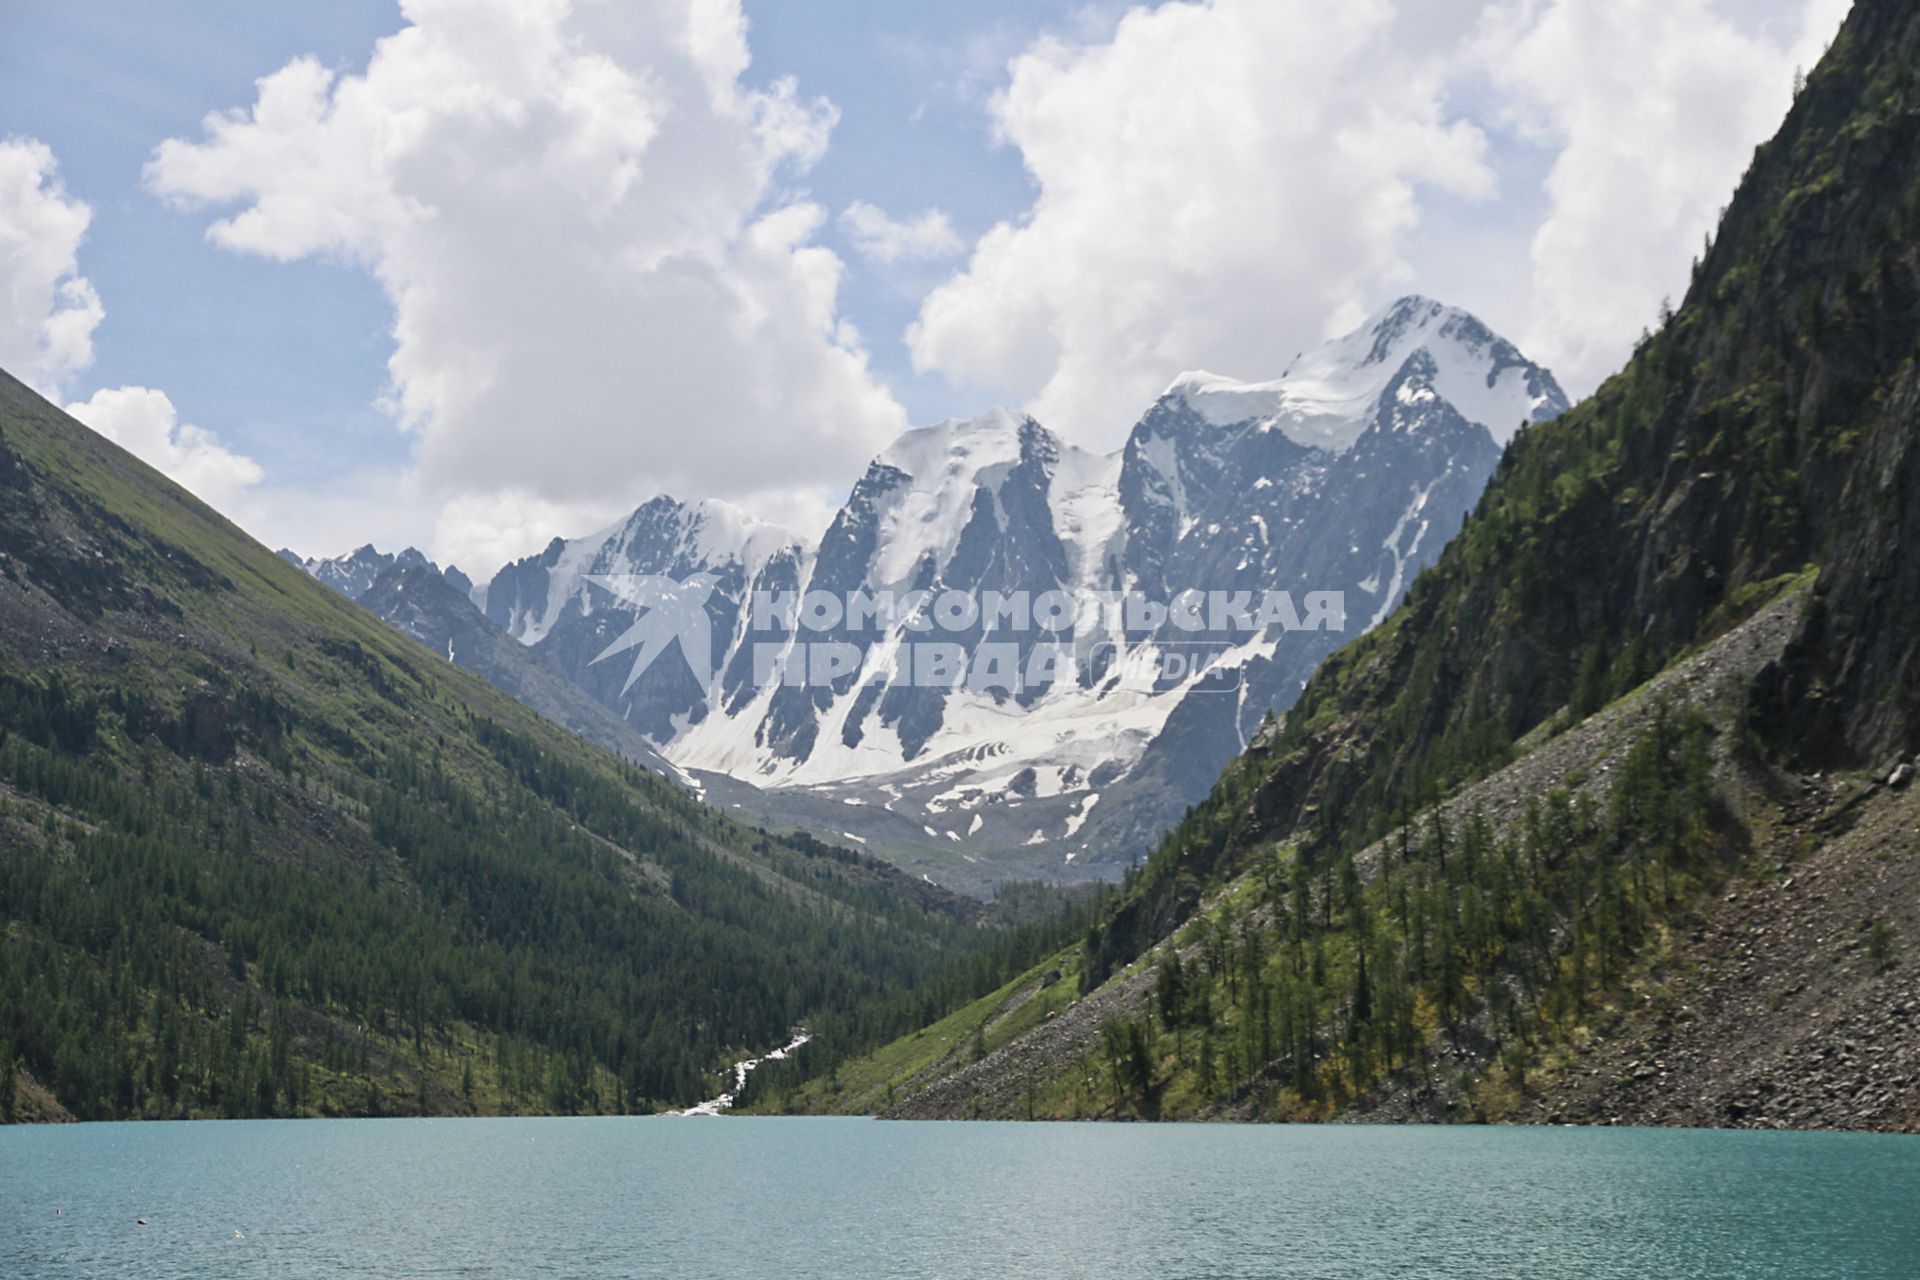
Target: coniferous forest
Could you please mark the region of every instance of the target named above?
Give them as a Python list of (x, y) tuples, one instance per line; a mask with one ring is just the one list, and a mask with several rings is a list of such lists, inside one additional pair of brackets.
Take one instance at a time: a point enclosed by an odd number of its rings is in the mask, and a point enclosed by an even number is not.
[[(1104, 1026), (1100, 1078), (1112, 1097), (1083, 1100), (1133, 1114), (1157, 1116), (1171, 1090), (1187, 1102), (1259, 1095), (1281, 1115), (1335, 1111), (1397, 1074), (1435, 1072), (1434, 1041), (1490, 1040), (1500, 1087), (1523, 1088), (1527, 1069), (1630, 967), (1653, 930), (1703, 887), (1719, 883), (1733, 859), (1717, 836), (1708, 726), (1699, 713), (1662, 708), (1632, 746), (1604, 809), (1584, 794), (1576, 804), (1562, 788), (1535, 799), (1511, 831), (1498, 837), (1484, 816), (1473, 812), (1456, 828), (1438, 807), (1418, 823), (1406, 816), (1364, 875), (1351, 851), (1317, 862), (1283, 849), (1257, 870), (1250, 891), (1204, 922), (1189, 959), (1175, 948), (1154, 961), (1152, 997), (1137, 1015)], [(1096, 972), (1097, 932), (1088, 942), (1085, 972)]]
[(493, 1112), (636, 1112), (689, 1104), (714, 1091), (731, 1056), (784, 1041), (796, 1021), (856, 1025), (903, 1001), (969, 997), (1007, 961), (1057, 939), (842, 848), (744, 827), (701, 805), (677, 785), (570, 737), (280, 562), (179, 490), (10, 381), (0, 388), (0, 613), (0, 1061), (0, 1114), (21, 1118), (62, 1112), (81, 1118)]

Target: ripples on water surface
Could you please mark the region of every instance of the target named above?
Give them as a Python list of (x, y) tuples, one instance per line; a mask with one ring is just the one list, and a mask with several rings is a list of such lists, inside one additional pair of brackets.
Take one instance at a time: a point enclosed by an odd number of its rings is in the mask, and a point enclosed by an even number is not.
[(1920, 1140), (1884, 1136), (1625, 1130), (950, 1124), (831, 1120), (661, 1118), (154, 1123), (0, 1129), (0, 1277), (165, 1276), (717, 1276), (1462, 1277), (1713, 1277), (1920, 1277)]

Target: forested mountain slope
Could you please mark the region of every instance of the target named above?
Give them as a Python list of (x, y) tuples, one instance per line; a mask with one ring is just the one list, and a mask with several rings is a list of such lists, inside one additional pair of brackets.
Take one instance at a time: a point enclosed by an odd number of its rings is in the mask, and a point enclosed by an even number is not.
[(1761, 724), (1797, 757), (1880, 764), (1920, 748), (1920, 677), (1912, 657), (1920, 604), (1912, 558), (1898, 556), (1899, 532), (1915, 521), (1917, 345), (1920, 333), (1920, 16), (1907, 4), (1857, 5), (1775, 139), (1760, 148), (1680, 309), (1648, 336), (1626, 368), (1569, 415), (1516, 437), (1473, 515), (1388, 628), (1341, 651), (1314, 679), (1258, 767), (1232, 770), (1206, 813), (1164, 846), (1140, 917), (1150, 934), (1159, 915), (1261, 838), (1286, 834), (1317, 850), (1350, 849), (1390, 828), (1398, 812), (1506, 760), (1513, 742), (1563, 709), (1584, 715), (1725, 628), (1767, 583), (1817, 564), (1814, 606), (1791, 661), (1756, 688)]
[(732, 1050), (781, 1043), (793, 1023), (897, 996), (989, 944), (978, 907), (853, 853), (740, 827), (644, 769), (577, 740), (275, 556), (149, 468), (0, 374), (0, 1118), (652, 1109), (701, 1097)]
[[(1035, 971), (1078, 978), (1078, 992), (1028, 980), (954, 1017), (976, 1029), (979, 1050), (894, 1087), (903, 1114), (1511, 1115), (1584, 1117), (1734, 1122), (1920, 1124), (1895, 1082), (1920, 1062), (1906, 940), (1920, 928), (1920, 887), (1899, 871), (1914, 838), (1902, 764), (1920, 745), (1920, 572), (1913, 560), (1920, 480), (1920, 10), (1895, 0), (1861, 0), (1773, 140), (1760, 149), (1684, 299), (1590, 401), (1515, 438), (1468, 523), (1391, 619), (1324, 665), (1281, 725), (1226, 771), (1210, 798), (1172, 832), (1086, 944)], [(1844, 1095), (1875, 1100), (1848, 1110), (1805, 1063), (1891, 1009), (1896, 1019)], [(1659, 1057), (1688, 1020), (1716, 1028), (1685, 1062)], [(788, 1095), (788, 1105), (859, 1107), (816, 1081)], [(1589, 1086), (1607, 1054), (1630, 1081), (1615, 1092)], [(1793, 896), (1797, 867), (1835, 890)], [(1715, 1046), (1745, 1046), (1742, 1079)], [(997, 1033), (1013, 1001), (1030, 1011)]]
[(674, 770), (636, 728), (582, 690), (544, 658), (512, 640), (492, 624), (450, 578), (429, 566), (401, 563), (382, 570), (354, 600), (460, 668), (472, 672), (552, 722), (628, 760), (672, 777)]

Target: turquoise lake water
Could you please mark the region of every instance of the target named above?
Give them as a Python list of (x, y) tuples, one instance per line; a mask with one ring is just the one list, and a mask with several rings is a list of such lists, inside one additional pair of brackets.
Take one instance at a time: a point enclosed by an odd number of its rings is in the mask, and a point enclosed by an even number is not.
[(1628, 1130), (920, 1123), (824, 1119), (659, 1118), (156, 1123), (0, 1128), (0, 1277), (825, 1277), (1621, 1277), (1885, 1277), (1920, 1278), (1920, 1139), (1860, 1135)]

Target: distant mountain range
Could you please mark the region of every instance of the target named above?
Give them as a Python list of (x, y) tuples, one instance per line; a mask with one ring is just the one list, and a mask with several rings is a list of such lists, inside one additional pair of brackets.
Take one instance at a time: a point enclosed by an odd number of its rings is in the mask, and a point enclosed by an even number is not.
[[(1097, 455), (1062, 441), (1034, 419), (1002, 410), (909, 432), (872, 462), (817, 542), (718, 502), (655, 497), (615, 526), (508, 565), (479, 590), (412, 549), (390, 556), (367, 547), (334, 560), (291, 560), (442, 650), (446, 620), (427, 626), (415, 592), (468, 592), (489, 621), (644, 739), (712, 802), (856, 842), (945, 883), (975, 887), (1014, 876), (1112, 875), (1199, 798), (1268, 714), (1286, 710), (1311, 672), (1340, 643), (1385, 617), (1475, 503), (1511, 436), (1568, 408), (1555, 379), (1466, 311), (1408, 296), (1344, 337), (1301, 355), (1275, 380), (1247, 384), (1201, 371), (1182, 375), (1148, 409), (1117, 453)], [(1072, 634), (1077, 672), (1038, 691), (925, 687), (874, 662), (912, 639), (905, 621), (824, 633), (860, 654), (867, 668), (803, 687), (757, 682), (752, 602), (786, 593), (910, 593), (1064, 595), (1082, 603)], [(629, 663), (599, 660), (635, 618), (601, 579), (710, 576), (711, 687), (701, 688), (685, 661), (655, 662), (630, 683)], [(1339, 593), (1345, 630), (1183, 629), (1174, 621), (1088, 628), (1092, 602), (1126, 592), (1164, 604), (1184, 593)], [(526, 680), (473, 643), (448, 655), (502, 685)], [(983, 621), (951, 636), (971, 660), (1010, 635)], [(1031, 629), (1014, 638), (1024, 662), (1042, 639)]]
[(396, 554), (382, 553), (369, 543), (348, 554), (332, 558), (304, 558), (284, 547), (277, 552), (281, 558), (302, 569), (321, 582), (356, 600), (365, 596), (383, 574), (392, 569), (420, 568), (441, 575), (462, 595), (471, 595), (475, 589), (472, 581), (456, 567), (450, 565), (443, 571), (416, 548), (409, 547)]

